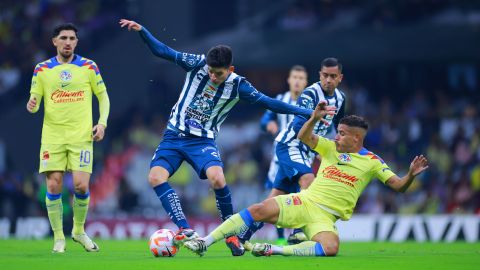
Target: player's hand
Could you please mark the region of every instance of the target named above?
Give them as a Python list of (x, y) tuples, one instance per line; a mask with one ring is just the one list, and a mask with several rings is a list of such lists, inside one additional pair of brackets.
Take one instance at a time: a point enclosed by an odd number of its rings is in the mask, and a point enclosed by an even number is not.
[(141, 25), (134, 21), (123, 19), (122, 18), (119, 22), (121, 28), (126, 27), (130, 31), (132, 30), (137, 31), (141, 31), (142, 27)]
[(276, 135), (278, 131), (278, 128), (279, 130), (277, 123), (275, 121), (271, 121), (267, 123), (266, 130), (267, 132), (273, 135)]
[(422, 155), (418, 156), (416, 156), (413, 160), (410, 165), (409, 174), (410, 174), (414, 177), (416, 176), (427, 169), (428, 169), (428, 162), (427, 158)]
[(336, 107), (334, 106), (327, 106), (327, 102), (325, 101), (320, 101), (317, 105), (315, 109), (312, 114), (312, 117), (317, 121), (322, 121), (325, 125), (329, 125), (328, 121), (325, 119), (323, 118), (327, 115), (334, 115), (336, 111)]
[(97, 124), (99, 125), (94, 126), (92, 130), (93, 132), (93, 140), (96, 141), (101, 141), (103, 139), (105, 132), (105, 126), (101, 124)]
[(34, 97), (32, 97), (27, 103), (26, 107), (28, 112), (33, 113), (33, 111), (37, 104), (36, 98)]

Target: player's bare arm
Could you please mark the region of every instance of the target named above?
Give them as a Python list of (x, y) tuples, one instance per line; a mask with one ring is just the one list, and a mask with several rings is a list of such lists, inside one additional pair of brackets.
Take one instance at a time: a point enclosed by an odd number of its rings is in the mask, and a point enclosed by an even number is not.
[(322, 121), (326, 125), (328, 125), (328, 121), (323, 118), (327, 115), (335, 115), (336, 106), (327, 106), (326, 101), (321, 101), (317, 105), (310, 118), (302, 127), (300, 130), (297, 138), (307, 145), (311, 148), (315, 148), (318, 142), (318, 135), (314, 134), (313, 130), (315, 126), (318, 121)]
[(401, 178), (395, 175), (388, 179), (386, 183), (393, 189), (399, 192), (405, 192), (411, 184), (416, 176), (428, 169), (428, 162), (427, 158), (422, 155), (415, 157), (411, 163), (408, 173), (403, 177)]
[(119, 22), (121, 28), (128, 27), (126, 28), (130, 31), (132, 30), (137, 31), (137, 32), (142, 30), (142, 26), (136, 22), (131, 20), (121, 19)]

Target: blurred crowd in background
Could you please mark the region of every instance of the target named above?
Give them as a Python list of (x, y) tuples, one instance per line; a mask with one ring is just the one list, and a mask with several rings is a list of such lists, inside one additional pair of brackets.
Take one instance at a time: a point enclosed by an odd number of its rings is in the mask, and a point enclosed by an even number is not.
[[(379, 88), (375, 81), (377, 70), (369, 70), (371, 78), (345, 68), (345, 78), (340, 87), (347, 95), (347, 114), (356, 114), (366, 117), (371, 126), (364, 145), (383, 158), (397, 174), (404, 176), (413, 157), (419, 154), (425, 154), (430, 162), (430, 169), (421, 175), (405, 194), (397, 194), (378, 181), (374, 181), (368, 186), (357, 204), (356, 213), (394, 213), (409, 214), (480, 213), (480, 63), (450, 63), (438, 67), (436, 72), (429, 72), (430, 66), (418, 66), (392, 71), (399, 78), (406, 74), (417, 74), (419, 83), (408, 89), (409, 77), (392, 81), (391, 89)], [(162, 78), (157, 78), (151, 86), (151, 106), (139, 107), (134, 104), (121, 115), (110, 119), (105, 142), (95, 145), (94, 170), (91, 182), (92, 203), (90, 217), (129, 216), (157, 217), (164, 214), (159, 202), (147, 181), (150, 159), (162, 137), (168, 118), (169, 110), (178, 95), (178, 90), (169, 88)], [(107, 38), (119, 31), (108, 31), (117, 25), (112, 23), (129, 12), (115, 1), (83, 1), (66, 4), (66, 1), (1, 1), (0, 9), (0, 112), (16, 104), (25, 102), (33, 65), (49, 57), (45, 51), (50, 48), (50, 29), (59, 22), (71, 21), (75, 9), (76, 22), (81, 28), (82, 51), (106, 45)], [(465, 1), (391, 1), (369, 1), (368, 8), (357, 1), (291, 1), (265, 22), (265, 27), (277, 27), (285, 29), (304, 29), (328, 22), (332, 27), (339, 16), (353, 19), (342, 23), (374, 25), (404, 23), (424, 20), (453, 23), (461, 20), (480, 25), (480, 9), (471, 10)], [(265, 187), (265, 180), (272, 153), (272, 136), (261, 131), (259, 121), (263, 111), (252, 105), (240, 105), (222, 127), (217, 141), (225, 167), (226, 178), (232, 192), (235, 211), (265, 198), (269, 192)], [(44, 216), (45, 178), (35, 171), (23, 172), (11, 170), (8, 154), (0, 137), (0, 217)], [(217, 217), (213, 192), (205, 181), (200, 180), (190, 166), (184, 163), (171, 180), (181, 199), (187, 215)], [(288, 67), (266, 71), (282, 85), (288, 73)], [(66, 176), (63, 200), (69, 201), (73, 189), (70, 176)], [(318, 67), (311, 67), (309, 83), (316, 82)], [(268, 89), (271, 96), (287, 90), (285, 83), (283, 89)], [(158, 98), (160, 94), (173, 102), (167, 104)], [(70, 214), (69, 204), (64, 203), (65, 215)], [(245, 71), (246, 77), (254, 71)]]

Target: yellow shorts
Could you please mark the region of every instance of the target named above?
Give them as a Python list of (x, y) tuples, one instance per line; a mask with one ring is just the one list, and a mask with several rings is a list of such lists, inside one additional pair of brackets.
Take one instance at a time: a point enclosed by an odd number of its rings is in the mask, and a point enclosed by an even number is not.
[(276, 225), (285, 228), (301, 228), (304, 232), (309, 240), (319, 232), (332, 232), (338, 235), (338, 232), (335, 223), (338, 218), (330, 213), (324, 210), (309, 200), (304, 198), (302, 193), (293, 193), (274, 197), (280, 209), (279, 217)]
[(69, 144), (42, 144), (40, 152), (40, 167), (39, 171), (40, 173), (48, 171), (81, 171), (90, 173), (92, 172), (93, 156), (93, 142), (84, 142)]

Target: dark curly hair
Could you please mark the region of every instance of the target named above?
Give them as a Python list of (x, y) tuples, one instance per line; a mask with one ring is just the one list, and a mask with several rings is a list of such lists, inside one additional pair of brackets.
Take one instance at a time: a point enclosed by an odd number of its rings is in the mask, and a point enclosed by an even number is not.
[(218, 45), (214, 47), (213, 47), (208, 51), (206, 61), (208, 66), (216, 68), (222, 67), (223, 68), (227, 68), (231, 66), (233, 61), (232, 51), (230, 47), (225, 45)]
[(356, 127), (364, 129), (366, 131), (368, 130), (369, 126), (367, 121), (362, 117), (354, 115), (349, 115), (344, 117), (340, 120), (339, 124), (343, 124), (348, 126), (351, 127)]

